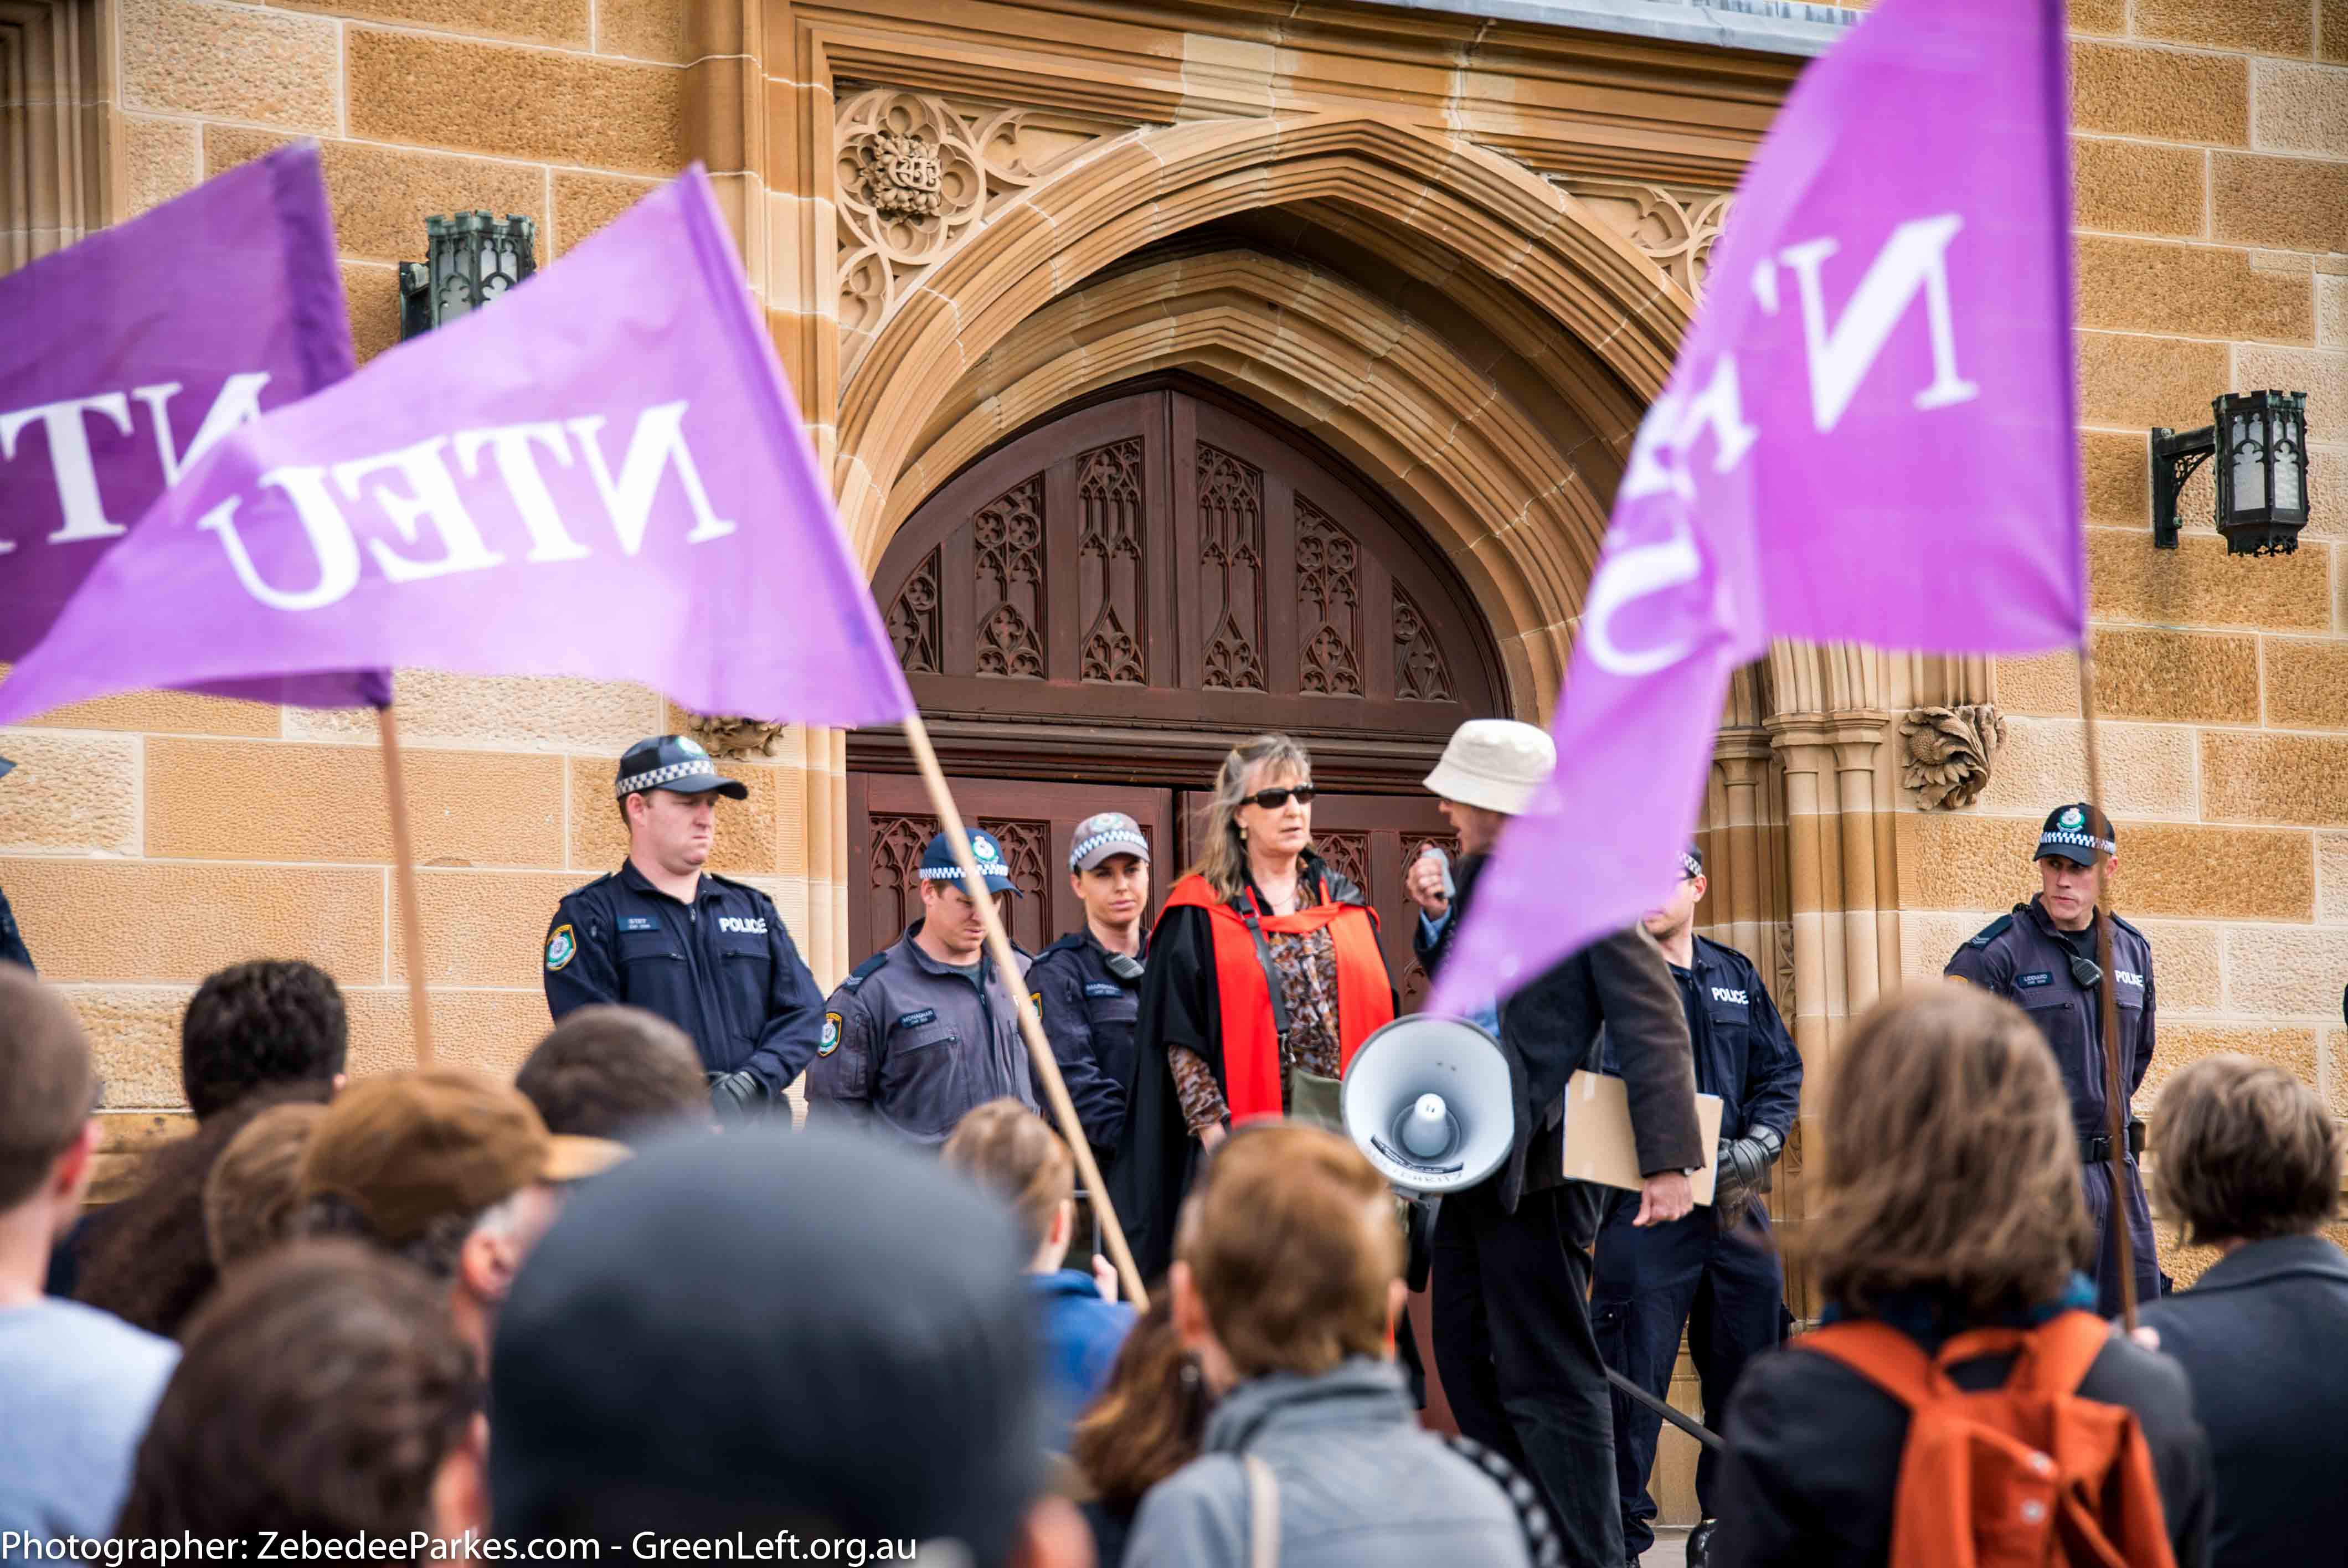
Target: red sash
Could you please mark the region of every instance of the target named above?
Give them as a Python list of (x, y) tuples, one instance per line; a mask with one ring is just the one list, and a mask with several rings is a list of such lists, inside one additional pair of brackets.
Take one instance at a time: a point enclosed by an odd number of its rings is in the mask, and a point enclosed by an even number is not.
[[(1169, 893), (1164, 908), (1201, 907), (1209, 912), (1218, 989), (1224, 1087), (1232, 1123), (1282, 1113), (1282, 1071), (1269, 984), (1252, 937), (1240, 913), (1216, 896), (1202, 876), (1184, 876)], [(1364, 1039), (1394, 1018), (1393, 992), (1378, 942), (1374, 913), (1360, 905), (1324, 903), (1284, 916), (1258, 917), (1265, 933), (1297, 934), (1330, 927), (1336, 963), (1341, 1073)]]

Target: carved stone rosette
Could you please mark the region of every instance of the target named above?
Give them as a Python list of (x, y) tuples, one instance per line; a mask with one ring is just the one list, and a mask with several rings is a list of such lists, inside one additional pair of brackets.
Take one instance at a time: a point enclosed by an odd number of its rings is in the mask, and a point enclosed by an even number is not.
[(1910, 710), (1900, 722), (1904, 784), (1918, 792), (1919, 809), (1953, 810), (1971, 804), (1991, 780), (1995, 753), (2006, 740), (2006, 723), (1993, 704), (1977, 703), (1951, 706), (1921, 707)]
[(688, 714), (685, 718), (685, 731), (700, 743), (713, 758), (736, 759), (778, 756), (785, 725), (737, 716)]
[(847, 90), (835, 124), (838, 312), (842, 333), (842, 376), (850, 374), (874, 333), (929, 272), (954, 253), (998, 210), (1079, 149), (1121, 127), (1082, 120), (1054, 110), (967, 105), (936, 95), (878, 87)]
[(1727, 220), (1734, 193), (1559, 175), (1552, 179), (1641, 250), (1692, 296), (1702, 293), (1712, 251)]

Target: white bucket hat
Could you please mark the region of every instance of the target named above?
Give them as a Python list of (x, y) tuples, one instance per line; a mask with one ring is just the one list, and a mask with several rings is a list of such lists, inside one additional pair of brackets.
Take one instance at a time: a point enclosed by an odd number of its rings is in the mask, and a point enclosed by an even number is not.
[(1549, 779), (1557, 757), (1550, 735), (1537, 726), (1510, 720), (1480, 719), (1466, 722), (1455, 732), (1436, 768), (1423, 780), (1426, 787), (1439, 797), (1510, 815), (1519, 815), (1529, 805), (1536, 791)]

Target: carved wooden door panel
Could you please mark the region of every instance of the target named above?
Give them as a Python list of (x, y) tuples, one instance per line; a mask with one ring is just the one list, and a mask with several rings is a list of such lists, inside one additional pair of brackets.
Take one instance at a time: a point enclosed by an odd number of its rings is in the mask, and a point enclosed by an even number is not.
[[(1011, 936), (1031, 954), (1082, 924), (1083, 912), (1066, 880), (1067, 857), (1077, 825), (1098, 811), (1121, 811), (1137, 818), (1151, 845), (1156, 876), (1145, 920), (1154, 920), (1164, 888), (1178, 872), (1170, 792), (1157, 789), (959, 778), (949, 781), (964, 820), (997, 838), (1022, 897), (1011, 902)], [(922, 912), (917, 871), (923, 852), (940, 825), (918, 778), (859, 773), (849, 780), (851, 948), (855, 962), (894, 942)]]

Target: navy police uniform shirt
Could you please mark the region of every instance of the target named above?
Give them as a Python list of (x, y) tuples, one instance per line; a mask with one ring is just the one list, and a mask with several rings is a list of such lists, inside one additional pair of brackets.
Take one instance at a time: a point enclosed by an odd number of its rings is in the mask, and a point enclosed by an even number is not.
[(1028, 969), (1028, 983), (1086, 1139), (1104, 1162), (1120, 1144), (1128, 1108), (1124, 1086), (1134, 1067), (1139, 978), (1120, 979), (1107, 969), (1108, 952), (1088, 929), (1065, 936), (1040, 953)]
[(1026, 1051), (1011, 999), (991, 958), (966, 972), (937, 961), (914, 942), (918, 921), (898, 942), (857, 968), (830, 997), (806, 1087), (809, 1122), (878, 1123), (917, 1143), (941, 1144), (969, 1109), (1006, 1095), (1035, 1108)]
[(576, 1008), (594, 1003), (625, 1003), (669, 1019), (695, 1041), (705, 1071), (717, 1074), (747, 1068), (778, 1101), (817, 1051), (823, 1017), (820, 995), (769, 897), (754, 887), (704, 871), (690, 906), (655, 888), (632, 863), (564, 897), (551, 921), (543, 959), (544, 985), (551, 1013), (557, 1021)]
[[(1697, 1091), (1719, 1096), (1724, 1102), (1719, 1137), (1730, 1141), (1768, 1127), (1784, 1145), (1798, 1114), (1803, 1061), (1755, 966), (1738, 950), (1697, 936), (1694, 938), (1691, 968), (1671, 967), (1689, 1024)], [(1603, 1071), (1618, 1073), (1612, 1040), (1608, 1041)]]

